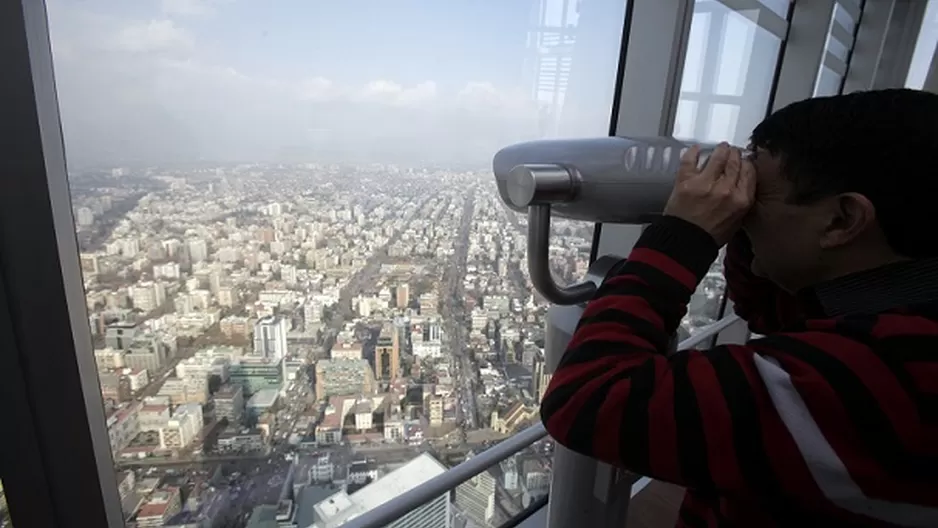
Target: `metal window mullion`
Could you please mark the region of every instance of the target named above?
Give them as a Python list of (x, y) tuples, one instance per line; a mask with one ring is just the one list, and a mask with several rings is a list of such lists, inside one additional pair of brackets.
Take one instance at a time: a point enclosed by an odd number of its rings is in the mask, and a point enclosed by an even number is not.
[[(629, 27), (625, 43), (626, 57), (624, 62), (622, 87), (617, 104), (618, 108), (614, 131), (617, 136), (669, 136), (672, 132), (677, 109), (687, 44), (694, 4), (689, 0), (632, 0)], [(643, 226), (612, 224), (603, 224), (596, 256), (609, 255), (627, 256), (640, 235)], [(631, 20), (640, 22), (632, 25)]]
[[(761, 38), (756, 30), (753, 39), (753, 45), (749, 63), (747, 67), (743, 95), (751, 94), (757, 90), (763, 89), (762, 79), (772, 76), (769, 96), (766, 100), (766, 104), (762, 106), (748, 105), (741, 105), (737, 122), (737, 128), (742, 123), (758, 123), (768, 115), (773, 100), (771, 93), (777, 81), (780, 60), (785, 48), (786, 35), (781, 36), (778, 43), (768, 38)], [(770, 56), (772, 60), (767, 60)]]
[[(743, 96), (739, 95), (713, 94), (711, 93), (691, 92), (681, 92), (681, 100), (701, 103), (706, 104), (723, 104), (740, 106), (743, 100)], [(747, 78), (747, 83), (750, 81)]]
[(5, 75), (0, 87), (0, 128), (5, 132), (0, 152), (0, 168), (7, 177), (0, 179), (0, 276), (6, 292), (13, 338), (35, 427), (36, 443), (43, 465), (33, 469), (44, 473), (57, 527), (124, 526), (92, 348), (65, 167), (64, 151), (53, 77), (52, 59), (44, 1), (23, 0), (0, 3), (0, 45)]
[(835, 19), (833, 24), (831, 25), (830, 30), (831, 38), (835, 39), (846, 47), (848, 50), (852, 48), (854, 39), (854, 35), (843, 26)]
[[(627, 2), (620, 43), (619, 58), (617, 65), (617, 69), (614, 94), (622, 94), (625, 75), (629, 32), (629, 23), (632, 17), (632, 9), (633, 3), (629, 0), (623, 0)], [(590, 265), (601, 255), (608, 254), (602, 244), (604, 227), (604, 223), (596, 222), (594, 227), (589, 260)], [(613, 100), (609, 125), (609, 136), (615, 136), (619, 127), (619, 122), (621, 114), (621, 96), (617, 96)], [(606, 228), (608, 232), (615, 233), (618, 229), (611, 224)], [(606, 240), (615, 239), (615, 236), (607, 236)]]
[(872, 84), (872, 89), (900, 88), (904, 87), (913, 56), (927, 5), (926, 1), (912, 0), (896, 0), (888, 25), (880, 59), (877, 65)]
[(777, 110), (791, 103), (811, 97), (814, 93), (815, 85), (825, 52), (825, 46), (835, 2), (834, 0), (813, 0), (797, 2), (793, 6), (788, 36), (781, 59), (781, 64), (772, 109)]
[(922, 89), (932, 93), (938, 93), (938, 47), (937, 45), (933, 54), (925, 80)]
[(638, 23), (630, 23), (626, 46), (626, 56), (622, 89), (619, 98), (619, 110), (615, 129), (616, 135), (669, 135), (672, 130), (677, 108), (691, 19), (693, 14), (693, 2), (689, 0), (632, 0), (631, 18)]
[(859, 3), (851, 0), (838, 0), (838, 4), (840, 5), (841, 9), (843, 9), (855, 23), (860, 20), (861, 13), (861, 9)]
[[(694, 4), (693, 0), (631, 0), (625, 39), (625, 57), (621, 73), (623, 80), (616, 106), (613, 134), (623, 136), (671, 136), (679, 98), (684, 61)], [(600, 528), (624, 526), (633, 477), (595, 460), (582, 456), (557, 444), (555, 448), (548, 517), (548, 525), (559, 527), (583, 525)], [(635, 225), (603, 224), (598, 241), (596, 256), (612, 255), (627, 256), (640, 234), (643, 226)]]
[(844, 93), (871, 89), (876, 72), (879, 67), (883, 53), (887, 32), (896, 0), (867, 0), (864, 5), (850, 57), (842, 91)]
[[(710, 94), (716, 94), (720, 61), (723, 51), (727, 18), (729, 14), (725, 9), (709, 11), (710, 18), (701, 68), (701, 92), (704, 97), (699, 100), (694, 113), (692, 138), (707, 138), (707, 131), (712, 117), (713, 103), (707, 100)], [(683, 81), (683, 70), (681, 77)], [(699, 10), (696, 14), (700, 14)]]
[(753, 22), (761, 28), (767, 31), (780, 39), (783, 39), (788, 29), (788, 22), (781, 16), (762, 4), (757, 0), (717, 0), (722, 4)]
[(847, 69), (847, 63), (832, 53), (828, 51), (825, 55), (823, 63), (824, 67), (829, 69), (841, 77), (845, 76)]

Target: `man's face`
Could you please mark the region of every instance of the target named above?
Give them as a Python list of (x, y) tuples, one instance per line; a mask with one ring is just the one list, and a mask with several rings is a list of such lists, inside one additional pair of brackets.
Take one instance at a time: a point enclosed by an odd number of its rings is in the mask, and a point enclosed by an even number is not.
[(752, 158), (757, 176), (756, 200), (752, 209), (744, 221), (743, 228), (750, 239), (754, 255), (753, 273), (768, 278), (789, 292), (794, 292), (812, 283), (820, 273), (821, 259), (820, 239), (826, 221), (822, 209), (811, 205), (796, 205), (789, 202), (792, 186), (781, 173), (781, 159), (762, 149), (756, 149)]

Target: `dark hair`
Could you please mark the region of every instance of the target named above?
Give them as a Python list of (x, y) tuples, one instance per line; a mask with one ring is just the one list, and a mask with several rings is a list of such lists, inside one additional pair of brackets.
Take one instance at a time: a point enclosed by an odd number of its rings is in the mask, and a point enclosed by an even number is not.
[(875, 207), (878, 222), (893, 250), (902, 255), (913, 258), (938, 256), (938, 237), (933, 226), (938, 224), (938, 103), (938, 95), (910, 89), (888, 89), (809, 99), (791, 104), (769, 116), (755, 128), (751, 137), (752, 146), (763, 148), (780, 157), (783, 176), (794, 185), (789, 201), (802, 204), (844, 192), (855, 192), (866, 196)]

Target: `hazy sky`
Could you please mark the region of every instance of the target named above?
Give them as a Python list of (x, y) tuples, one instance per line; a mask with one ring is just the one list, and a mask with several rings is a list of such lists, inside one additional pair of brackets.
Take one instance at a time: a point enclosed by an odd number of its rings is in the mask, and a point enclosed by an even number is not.
[[(150, 0), (47, 0), (59, 98), (70, 166), (245, 161), (470, 162), (485, 166), (499, 147), (541, 137), (604, 135), (608, 132), (626, 0)], [(734, 12), (715, 0), (697, 0), (691, 29), (675, 132), (678, 136), (707, 141), (744, 142), (767, 106), (780, 40), (751, 22), (769, 11)], [(569, 83), (557, 91), (549, 74), (538, 75), (536, 63), (560, 58), (569, 64)], [(567, 27), (567, 41), (552, 40), (537, 28)], [(700, 93), (719, 96), (706, 104), (700, 101)], [(772, 0), (783, 8), (786, 0)]]
[(502, 145), (544, 134), (553, 92), (535, 89), (534, 60), (539, 50), (533, 33), (543, 9), (546, 24), (565, 24), (576, 31), (571, 77), (559, 122), (562, 135), (599, 135), (607, 133), (624, 9), (623, 0), (581, 0), (578, 14), (572, 4), (565, 17), (559, 0), (119, 0), (48, 0), (56, 79), (70, 165), (212, 161), (293, 161), (355, 157), (360, 159), (482, 161)]

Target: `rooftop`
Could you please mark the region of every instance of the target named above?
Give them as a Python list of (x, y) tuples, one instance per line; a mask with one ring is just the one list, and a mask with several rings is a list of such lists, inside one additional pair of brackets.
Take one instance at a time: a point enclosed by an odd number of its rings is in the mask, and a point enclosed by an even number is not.
[(281, 360), (271, 358), (255, 356), (246, 356), (242, 357), (233, 358), (232, 365), (233, 367), (244, 366), (279, 366)]
[[(362, 350), (362, 345), (356, 338), (352, 337), (351, 338), (345, 337), (343, 340), (343, 336), (339, 336), (336, 342), (333, 346), (333, 349), (352, 350)], [(344, 340), (349, 339), (351, 340)]]
[(233, 384), (224, 384), (215, 392), (214, 397), (216, 400), (220, 398), (231, 398), (235, 397), (238, 392), (243, 392), (243, 388), (241, 385)]
[(360, 400), (355, 403), (353, 410), (354, 414), (372, 413), (373, 409), (372, 400)]
[(276, 521), (277, 505), (261, 505), (256, 507), (255, 507), (247, 523), (247, 528), (277, 528), (280, 524)]
[(138, 519), (150, 517), (162, 517), (165, 513), (169, 506), (169, 502), (147, 502), (140, 507), (137, 514)]
[(318, 521), (314, 526), (320, 528), (338, 526), (349, 520), (375, 508), (395, 498), (432, 478), (445, 472), (447, 468), (426, 452), (406, 464), (350, 495), (343, 490), (316, 504), (315, 508)]
[(309, 485), (303, 487), (299, 493), (297, 499), (295, 521), (297, 526), (303, 528), (308, 528), (315, 525), (316, 519), (316, 507), (318, 503), (326, 499), (334, 493), (335, 488), (332, 486)]
[(218, 433), (218, 438), (233, 438), (238, 437), (259, 436), (263, 435), (262, 430), (257, 428), (241, 428), (230, 425)]
[(367, 472), (375, 468), (374, 464), (370, 462), (365, 460), (352, 462), (349, 466), (349, 473)]
[(250, 399), (247, 404), (248, 407), (255, 407), (264, 408), (271, 407), (277, 400), (279, 396), (279, 390), (275, 389), (261, 389), (254, 394)]
[(341, 408), (337, 409), (335, 407), (329, 406), (323, 416), (323, 418), (319, 425), (317, 425), (317, 429), (333, 429), (341, 426), (343, 416), (341, 413)]

